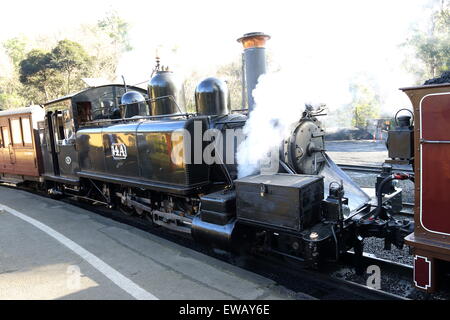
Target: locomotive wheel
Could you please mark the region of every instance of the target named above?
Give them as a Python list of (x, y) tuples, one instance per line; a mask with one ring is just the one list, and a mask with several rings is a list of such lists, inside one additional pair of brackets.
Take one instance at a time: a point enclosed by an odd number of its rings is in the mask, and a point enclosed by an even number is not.
[(122, 194), (124, 198), (123, 199), (119, 197), (116, 198), (116, 203), (118, 208), (120, 212), (126, 216), (133, 216), (135, 213), (135, 209), (133, 206), (129, 206), (125, 204), (125, 200), (127, 196), (127, 195), (130, 191), (130, 190), (126, 188), (122, 188), (121, 190), (121, 194)]
[(122, 213), (127, 216), (133, 216), (135, 212), (134, 208), (133, 207), (129, 207), (125, 205), (121, 204), (118, 207), (121, 213)]
[(136, 206), (135, 211), (137, 214), (137, 215), (142, 216), (144, 212), (144, 210), (140, 208), (137, 208)]
[(145, 219), (153, 225), (155, 225), (153, 219), (152, 214), (148, 212), (144, 212), (144, 215)]

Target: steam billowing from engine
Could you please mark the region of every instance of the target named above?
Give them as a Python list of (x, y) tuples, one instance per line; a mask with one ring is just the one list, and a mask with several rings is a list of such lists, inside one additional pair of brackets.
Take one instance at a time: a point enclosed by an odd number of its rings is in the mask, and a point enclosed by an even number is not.
[(294, 101), (289, 95), (277, 90), (282, 83), (283, 89), (290, 90), (284, 82), (281, 74), (262, 75), (255, 90), (253, 90), (253, 96), (255, 100), (255, 108), (251, 112), (244, 128), (245, 140), (239, 145), (237, 157), (238, 167), (238, 176), (242, 177), (259, 172), (260, 162), (265, 160), (270, 152), (278, 152), (280, 146), (285, 138), (289, 136), (291, 127), (294, 124), (301, 118), (305, 106), (298, 102), (302, 100)]
[[(314, 115), (314, 108), (305, 109), (306, 104), (311, 105), (311, 101), (300, 94), (297, 81), (291, 81), (298, 77), (288, 71), (274, 73), (266, 74), (260, 73), (255, 84), (248, 78), (246, 83), (249, 99), (249, 117), (244, 127), (245, 140), (239, 145), (237, 154), (238, 172), (239, 178), (264, 171), (264, 173), (278, 172), (280, 160), (284, 162), (289, 166), (288, 171), (300, 174), (323, 175), (325, 186), (325, 196), (328, 192), (328, 185), (332, 182), (342, 183), (349, 201), (349, 207), (351, 211), (358, 209), (371, 199), (326, 155), (324, 148), (324, 131), (321, 124)], [(258, 63), (250, 63), (246, 60), (246, 69), (250, 65), (258, 65)], [(250, 108), (251, 100), (255, 103), (253, 108)], [(253, 56), (246, 55), (247, 60)], [(266, 163), (270, 163), (268, 171)], [(244, 45), (245, 50), (249, 49)], [(257, 86), (252, 90), (253, 85)], [(246, 75), (250, 73), (246, 70)]]

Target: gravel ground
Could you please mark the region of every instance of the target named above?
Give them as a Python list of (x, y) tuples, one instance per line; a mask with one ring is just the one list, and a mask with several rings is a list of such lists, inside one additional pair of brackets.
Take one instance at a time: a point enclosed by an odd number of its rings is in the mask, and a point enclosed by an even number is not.
[(370, 140), (343, 140), (341, 141), (325, 141), (325, 148), (327, 153), (336, 163), (341, 164), (370, 165), (381, 165), (388, 157), (388, 152), (385, 145), (385, 142), (381, 140), (376, 141)]
[(384, 240), (375, 238), (365, 238), (364, 241), (364, 250), (365, 252), (374, 254), (376, 257), (381, 258), (403, 264), (412, 265), (413, 263), (413, 258), (409, 251), (409, 246), (404, 246), (401, 250), (392, 245), (391, 250), (384, 250)]
[[(381, 271), (381, 290), (405, 297), (409, 299), (418, 300), (450, 300), (450, 294), (446, 291), (441, 291), (431, 294), (427, 294), (415, 288), (411, 280), (412, 279), (401, 277), (396, 274)], [(352, 268), (342, 268), (337, 272), (333, 273), (332, 276), (338, 278), (358, 283), (363, 285), (367, 285), (367, 281), (370, 274), (357, 275)]]
[[(344, 164), (367, 165), (381, 165), (388, 157), (388, 153), (384, 141), (361, 140), (357, 141), (327, 141), (326, 146), (327, 152), (336, 163)], [(384, 240), (375, 238), (366, 238), (364, 241), (364, 248), (365, 252), (371, 253), (380, 258), (386, 259), (400, 263), (412, 265), (412, 257), (409, 252), (409, 247), (405, 246), (402, 250), (392, 246), (392, 250), (384, 250)], [(345, 171), (361, 188), (375, 188), (377, 174), (371, 173), (363, 173), (352, 171)], [(409, 181), (399, 181), (398, 187), (403, 189), (402, 196), (403, 202), (414, 203), (414, 184)]]
[[(374, 166), (383, 164), (388, 157), (388, 153), (384, 141), (358, 140), (360, 141), (327, 141), (325, 147), (330, 157), (337, 163), (342, 164), (365, 165)], [(396, 294), (412, 299), (419, 300), (450, 300), (450, 293), (446, 290), (442, 290), (434, 294), (427, 294), (414, 288), (411, 279), (404, 279), (394, 274), (390, 274), (381, 270), (381, 288), (390, 292)], [(413, 260), (408, 245), (400, 249), (393, 246), (391, 250), (384, 250), (384, 243), (383, 239), (369, 238), (364, 239), (364, 251), (372, 254), (380, 258), (408, 265), (412, 265)], [(345, 171), (361, 188), (374, 188), (377, 174), (369, 173), (363, 173), (352, 171)], [(343, 268), (333, 276), (360, 283), (365, 285), (369, 275), (356, 275), (351, 268)], [(402, 202), (414, 203), (414, 184), (410, 181), (399, 181), (397, 186), (403, 190), (402, 195)], [(370, 191), (374, 194), (374, 190)]]
[[(346, 171), (347, 175), (351, 177), (353, 181), (355, 181), (360, 187), (365, 188), (375, 188), (377, 174), (373, 173), (363, 173), (352, 171)], [(414, 185), (411, 181), (407, 180), (399, 181), (397, 187), (402, 189), (402, 201), (408, 203), (414, 203)]]
[[(365, 252), (371, 253), (380, 258), (386, 259), (400, 263), (412, 265), (413, 259), (409, 252), (409, 247), (404, 245), (403, 249), (399, 249), (394, 246), (393, 245), (391, 250), (384, 250), (384, 240), (375, 238), (366, 238), (364, 241), (364, 248)], [(376, 180), (376, 174), (364, 174), (357, 172), (348, 171), (346, 172), (361, 188), (374, 188)], [(403, 202), (414, 203), (414, 185), (409, 181), (399, 181), (398, 187), (402, 188), (403, 192), (402, 193)]]

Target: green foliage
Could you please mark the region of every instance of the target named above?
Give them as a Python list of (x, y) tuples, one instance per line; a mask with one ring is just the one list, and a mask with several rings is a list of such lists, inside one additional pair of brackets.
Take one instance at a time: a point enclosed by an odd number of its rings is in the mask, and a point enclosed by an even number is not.
[[(1, 47), (9, 58), (4, 67), (7, 72), (0, 73), (0, 108), (12, 108), (19, 107), (32, 103), (41, 103), (57, 97), (81, 89), (85, 86), (80, 78), (87, 77), (95, 77), (104, 78), (112, 81), (116, 76), (116, 70), (120, 57), (123, 53), (132, 49), (128, 38), (129, 24), (116, 13), (112, 11), (94, 25), (82, 25), (74, 30), (74, 34), (66, 36), (71, 40), (66, 39), (55, 43), (54, 38), (50, 35), (30, 40), (22, 36), (17, 37), (4, 41)], [(30, 52), (29, 48), (34, 48)]]
[(186, 100), (186, 111), (189, 112), (196, 112), (195, 99), (194, 95), (195, 89), (204, 76), (195, 71), (194, 71), (187, 75), (182, 84), (184, 89)]
[[(6, 69), (0, 74), (0, 108), (3, 109), (15, 108), (20, 107), (26, 104), (26, 98), (20, 93), (23, 89), (23, 87), (19, 80), (19, 76), (17, 70), (18, 65), (25, 55), (27, 40), (22, 36), (7, 40), (1, 45), (9, 59), (10, 65), (10, 69), (5, 64)], [(9, 69), (8, 72), (5, 70)]]
[(217, 76), (225, 80), (227, 84), (230, 96), (231, 109), (242, 109), (242, 70), (241, 59), (239, 58), (227, 64), (220, 66), (217, 71)]
[[(65, 74), (67, 90), (66, 91), (67, 94), (71, 92), (72, 86), (81, 87), (80, 78), (88, 74), (88, 67), (90, 63), (90, 58), (81, 45), (75, 42), (66, 39), (58, 42), (57, 46), (51, 51), (51, 67), (56, 70)], [(79, 82), (73, 84), (71, 82)], [(71, 80), (73, 76), (74, 80)]]
[(114, 45), (118, 48), (121, 53), (129, 51), (133, 49), (130, 43), (128, 34), (130, 25), (123, 19), (114, 11), (112, 11), (104, 18), (98, 21), (97, 26), (103, 31), (107, 34), (112, 41)]
[(218, 66), (216, 74), (204, 73), (199, 73), (198, 71), (194, 71), (187, 75), (186, 76), (183, 85), (186, 95), (186, 108), (188, 112), (194, 112), (196, 111), (194, 94), (196, 86), (205, 78), (212, 76), (219, 78), (225, 81), (227, 85), (230, 99), (231, 109), (242, 109), (242, 69), (240, 55), (239, 58), (227, 63)]
[(112, 11), (94, 25), (82, 25), (76, 35), (77, 42), (83, 45), (83, 46), (91, 56), (89, 70), (90, 76), (95, 77), (104, 78), (112, 81), (117, 77), (116, 72), (119, 61), (123, 53), (132, 50), (129, 38), (129, 24), (116, 13)]
[(352, 112), (352, 126), (360, 128), (365, 128), (367, 124), (367, 120), (374, 119), (379, 117), (380, 103), (380, 97), (376, 92), (375, 88), (369, 85), (362, 83), (369, 83), (371, 82), (360, 81), (350, 84), (350, 91), (352, 94), (352, 101), (350, 105)]
[(433, 78), (438, 76), (445, 71), (450, 70), (450, 4), (449, 0), (440, 0), (438, 9), (436, 8), (430, 18), (428, 30), (414, 30), (412, 35), (405, 45), (413, 49), (415, 57), (420, 63), (411, 62), (406, 67), (418, 77), (418, 84), (427, 79)]
[(34, 89), (33, 93), (37, 93), (36, 99), (40, 102), (54, 98), (58, 96), (68, 94), (73, 90), (78, 90), (82, 88), (83, 84), (80, 77), (88, 75), (88, 67), (90, 63), (90, 58), (80, 44), (69, 40), (62, 40), (49, 52), (38, 49), (32, 49), (19, 64), (20, 82), (24, 85)]
[(22, 37), (17, 37), (4, 41), (3, 46), (5, 50), (7, 55), (8, 55), (12, 62), (14, 67), (17, 67), (19, 64), (24, 58), (26, 54), (26, 46), (27, 42), (26, 38)]
[(32, 49), (27, 55), (25, 59), (21, 61), (19, 66), (20, 78), (21, 83), (27, 86), (34, 88), (43, 93), (38, 95), (37, 98), (40, 103), (53, 97), (55, 91), (59, 92), (57, 88), (61, 87), (63, 83), (62, 78), (53, 67), (52, 54), (39, 49)]
[(0, 91), (0, 110), (16, 108), (24, 105), (25, 99), (20, 95), (15, 92), (8, 93), (8, 92), (1, 90)]

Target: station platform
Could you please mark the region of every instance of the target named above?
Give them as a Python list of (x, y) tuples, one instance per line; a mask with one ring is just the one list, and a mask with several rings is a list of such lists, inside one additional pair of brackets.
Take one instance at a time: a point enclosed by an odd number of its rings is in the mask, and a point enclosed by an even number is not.
[(313, 299), (309, 296), (293, 292), (261, 276), (171, 242), (139, 229), (118, 222), (69, 204), (12, 188), (0, 187), (0, 299), (173, 299), (180, 300), (225, 299)]

